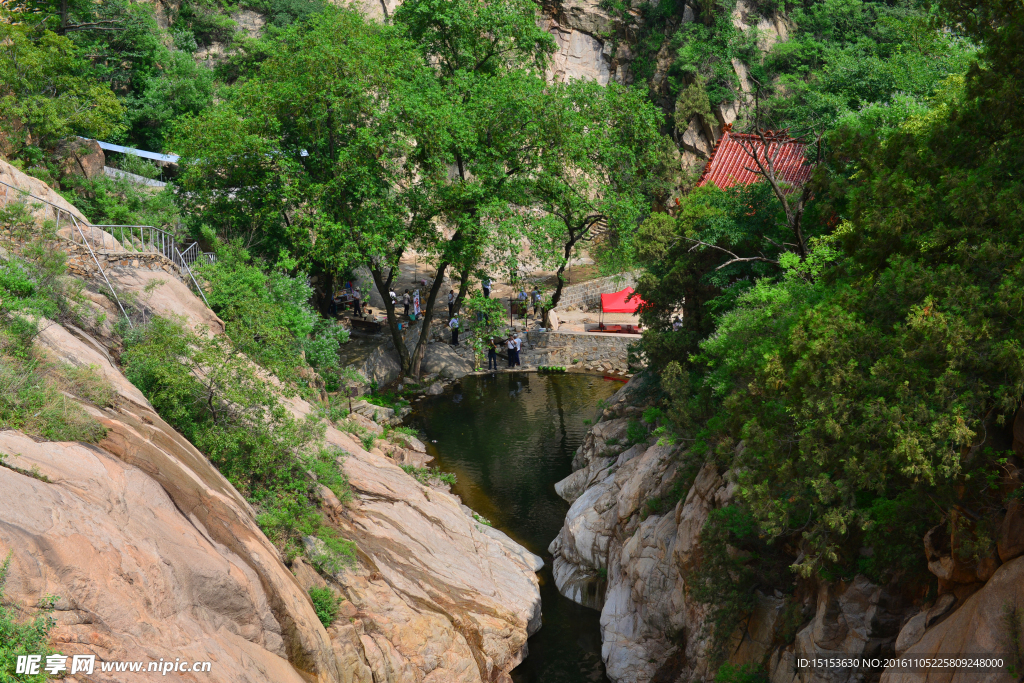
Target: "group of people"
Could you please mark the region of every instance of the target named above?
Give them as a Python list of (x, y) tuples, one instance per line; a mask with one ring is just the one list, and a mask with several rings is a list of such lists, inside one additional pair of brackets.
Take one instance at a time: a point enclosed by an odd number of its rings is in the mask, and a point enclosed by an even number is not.
[(413, 297), (412, 292), (407, 288), (404, 293), (400, 296), (393, 290), (388, 291), (393, 306), (397, 306), (400, 302), (403, 307), (403, 315), (407, 318), (409, 318), (409, 311), (413, 301)]
[(490, 340), (488, 350), (488, 370), (498, 370), (498, 343), (504, 343), (507, 349), (509, 368), (521, 366), (520, 355), (522, 341), (517, 335), (510, 333), (504, 341), (500, 342), (493, 338)]
[[(535, 286), (528, 296), (524, 288), (520, 291), (517, 297), (519, 301), (532, 303), (534, 316), (539, 318), (541, 305), (541, 294), (538, 288)], [(524, 318), (527, 316), (524, 312)]]
[[(345, 296), (343, 291), (336, 291), (331, 302), (331, 311), (332, 315), (337, 316), (344, 309), (345, 301)], [(353, 286), (350, 298), (352, 305), (354, 314), (358, 316), (362, 316), (362, 295), (358, 287)]]

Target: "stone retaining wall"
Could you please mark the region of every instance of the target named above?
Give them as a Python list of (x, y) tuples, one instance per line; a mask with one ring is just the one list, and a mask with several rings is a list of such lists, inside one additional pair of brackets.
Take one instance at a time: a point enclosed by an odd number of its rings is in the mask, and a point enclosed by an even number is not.
[[(120, 267), (154, 271), (163, 271), (181, 281), (185, 281), (182, 272), (175, 263), (161, 254), (154, 253), (113, 252), (97, 249), (93, 252), (103, 269)], [(58, 237), (60, 248), (68, 255), (67, 266), (69, 273), (81, 277), (91, 277), (97, 274), (96, 262), (86, 246), (74, 243), (62, 237)], [(19, 253), (24, 243), (22, 236), (13, 234), (10, 229), (1, 229), (0, 240)]]
[(523, 354), (524, 364), (562, 366), (585, 370), (611, 372), (624, 375), (629, 373), (628, 362), (628, 347), (641, 339), (638, 335), (594, 334), (553, 331), (542, 333), (530, 332), (528, 342), (534, 348)]
[(620, 291), (626, 287), (635, 287), (637, 274), (630, 272), (599, 278), (574, 285), (569, 285), (564, 288), (558, 305), (554, 310), (559, 311), (574, 307), (590, 308), (600, 305), (600, 294)]
[[(183, 276), (177, 265), (161, 254), (150, 253), (109, 252), (98, 250), (94, 253), (103, 269), (122, 267), (144, 270), (157, 271), (162, 271), (184, 282)], [(96, 263), (86, 247), (76, 244), (66, 244), (65, 249), (68, 254), (68, 270), (75, 275), (90, 277), (96, 273)]]

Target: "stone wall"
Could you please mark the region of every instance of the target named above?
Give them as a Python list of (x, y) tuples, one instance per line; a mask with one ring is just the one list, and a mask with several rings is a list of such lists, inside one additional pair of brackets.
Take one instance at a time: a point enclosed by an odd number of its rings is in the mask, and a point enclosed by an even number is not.
[[(67, 267), (70, 274), (81, 277), (92, 277), (97, 274), (96, 259), (104, 270), (111, 268), (132, 268), (137, 270), (162, 271), (181, 281), (185, 281), (183, 274), (175, 263), (161, 254), (156, 253), (114, 252), (98, 249), (94, 250), (96, 261), (86, 246), (74, 243), (64, 237), (58, 237), (57, 247), (67, 254)], [(0, 232), (0, 241), (12, 249), (19, 254), (25, 242), (23, 234), (15, 234), (8, 228), (2, 228)]]
[(528, 342), (533, 348), (523, 355), (524, 364), (564, 366), (581, 370), (611, 372), (619, 374), (628, 374), (628, 346), (640, 340), (638, 335), (574, 333), (554, 331), (542, 333), (530, 332)]
[[(177, 265), (161, 254), (149, 253), (114, 252), (96, 251), (95, 255), (101, 266), (105, 270), (109, 268), (128, 267), (138, 270), (163, 271), (179, 280), (185, 281)], [(70, 273), (83, 277), (90, 277), (96, 274), (96, 263), (86, 246), (65, 243), (64, 248), (68, 255), (68, 269)]]
[(592, 280), (574, 285), (569, 285), (564, 288), (558, 305), (554, 311), (566, 310), (570, 307), (579, 307), (588, 308), (600, 305), (600, 294), (620, 291), (626, 287), (635, 287), (636, 281), (635, 273), (623, 273)]

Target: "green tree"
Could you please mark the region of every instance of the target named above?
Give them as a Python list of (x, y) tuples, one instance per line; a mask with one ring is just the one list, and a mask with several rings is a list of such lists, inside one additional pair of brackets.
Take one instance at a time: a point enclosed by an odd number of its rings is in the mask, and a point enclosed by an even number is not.
[(648, 197), (655, 181), (654, 170), (658, 162), (661, 115), (641, 91), (612, 84), (603, 87), (592, 81), (577, 80), (552, 86), (536, 104), (543, 109), (542, 154), (535, 172), (523, 181), (521, 210), (532, 228), (530, 232), (531, 243), (541, 260), (556, 266), (557, 283), (551, 299), (551, 308), (558, 305), (564, 283), (562, 276), (576, 245), (593, 239), (595, 227), (602, 225), (610, 230), (621, 249), (628, 250), (637, 223), (649, 210)]
[[(1009, 449), (1012, 422), (1024, 396), (1024, 352), (1018, 312), (1024, 287), (1024, 242), (1020, 234), (1024, 188), (1014, 168), (1024, 149), (1019, 71), (1024, 60), (1020, 29), (1024, 11), (1013, 3), (948, 3), (946, 20), (980, 47), (979, 59), (964, 75), (947, 78), (928, 101), (910, 108), (879, 102), (846, 116), (828, 138), (830, 181), (818, 187), (820, 206), (839, 212), (837, 221), (814, 219), (818, 233), (809, 237), (807, 259), (780, 257), (711, 294), (700, 331), (672, 348), (668, 332), (652, 335), (647, 357), (656, 357), (677, 429), (695, 444), (686, 457), (715, 459), (738, 477), (738, 500), (757, 525), (758, 538), (794, 550), (780, 556), (803, 576), (848, 577), (862, 570), (878, 581), (927, 575), (920, 540), (924, 531), (944, 522), (959, 535), (958, 559), (969, 564), (993, 553), (993, 523), (1018, 485), (1008, 476), (1021, 462)], [(647, 274), (676, 291), (696, 267), (671, 254), (687, 230), (726, 235), (772, 235), (742, 224), (763, 212), (749, 197), (742, 200), (744, 218), (712, 194), (685, 207), (697, 220), (652, 219), (642, 229), (647, 249), (670, 257)]]
[[(308, 28), (289, 30), (253, 79), (241, 87), (231, 101), (200, 117), (186, 117), (179, 126), (176, 144), (187, 160), (183, 197), (198, 219), (215, 227), (222, 236), (244, 236), (273, 262), (295, 258), (329, 282), (355, 265), (367, 265), (380, 292), (387, 292), (404, 251), (413, 245), (436, 265), (436, 275), (427, 298), (421, 335), (411, 355), (402, 340), (393, 306), (385, 295), (389, 325), (406, 372), (418, 373), (438, 292), (449, 267), (459, 273), (462, 293), (493, 231), (492, 211), (508, 200), (508, 193), (537, 168), (539, 115), (534, 104), (543, 93), (544, 81), (533, 68), (552, 47), (550, 38), (535, 26), (536, 9), (530, 2), (510, 0), (486, 6), (470, 3), (406, 3), (396, 15), (394, 26), (369, 24), (353, 11), (330, 11), (311, 19)], [(448, 42), (436, 39), (443, 33), (451, 34)]]
[[(256, 244), (271, 262), (297, 260), (328, 281), (321, 302), (331, 297), (334, 279), (357, 265), (369, 265), (383, 293), (405, 248), (422, 233), (430, 232), (433, 211), (409, 160), (414, 144), (402, 116), (416, 72), (424, 68), (414, 48), (395, 28), (368, 23), (355, 11), (330, 11), (311, 19), (308, 27), (290, 29), (278, 47), (261, 66), (257, 77), (241, 86), (232, 101), (199, 117), (185, 117), (179, 126), (176, 144), (190, 161), (181, 181), (189, 207), (224, 238), (240, 237)], [(400, 340), (393, 308), (388, 308), (392, 333)]]
[(537, 6), (527, 0), (502, 0), (492, 3), (434, 0), (412, 0), (396, 10), (394, 20), (417, 45), (424, 60), (430, 67), (429, 82), (417, 83), (417, 90), (423, 93), (408, 110), (417, 130), (414, 160), (425, 181), (425, 189), (434, 200), (445, 229), (430, 231), (418, 244), (436, 266), (436, 275), (428, 295), (423, 326), (409, 368), (417, 376), (424, 353), (433, 306), (447, 270), (453, 269), (459, 280), (459, 293), (454, 306), (457, 313), (466, 294), (468, 282), (486, 247), (493, 242), (495, 226), (501, 223), (493, 219), (522, 189), (521, 181), (531, 176), (539, 166), (538, 140), (542, 123), (538, 102), (545, 88), (540, 71), (555, 48), (552, 38), (536, 25)]
[(123, 107), (109, 86), (92, 76), (88, 64), (79, 56), (73, 41), (49, 31), (33, 32), (29, 25), (11, 22), (10, 16), (3, 16), (0, 25), (0, 132), (15, 156), (29, 145), (46, 150), (51, 149), (61, 140), (70, 136), (106, 137), (122, 130)]

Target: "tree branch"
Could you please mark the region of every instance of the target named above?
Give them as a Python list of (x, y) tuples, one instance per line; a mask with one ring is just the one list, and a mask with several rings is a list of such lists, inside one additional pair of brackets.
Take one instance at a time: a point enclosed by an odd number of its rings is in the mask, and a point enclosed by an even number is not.
[(730, 260), (716, 267), (716, 271), (734, 263), (749, 262), (764, 262), (776, 265), (780, 265), (778, 261), (761, 256), (755, 257), (741, 257), (730, 251), (717, 245), (692, 238), (686, 237), (681, 238), (694, 243), (694, 246), (688, 251), (692, 251), (698, 246), (705, 246), (722, 252), (732, 257)]

